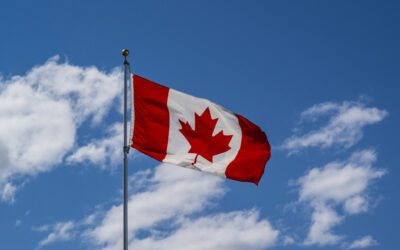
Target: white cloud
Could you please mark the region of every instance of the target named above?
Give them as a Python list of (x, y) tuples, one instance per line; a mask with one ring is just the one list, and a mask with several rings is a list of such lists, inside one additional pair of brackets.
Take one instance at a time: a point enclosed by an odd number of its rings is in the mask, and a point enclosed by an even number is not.
[(368, 202), (366, 198), (360, 195), (355, 195), (355, 196), (346, 200), (344, 204), (344, 208), (347, 213), (352, 214), (356, 214), (362, 212), (366, 212), (368, 209)]
[[(211, 200), (220, 196), (225, 192), (221, 184), (223, 180), (221, 178), (205, 175), (192, 170), (180, 169), (176, 167), (160, 166), (151, 178), (147, 180), (145, 191), (132, 195), (129, 200), (129, 213), (133, 218), (129, 225), (129, 233), (132, 238), (139, 229), (148, 229), (166, 220), (180, 217), (200, 211), (210, 204)], [(97, 244), (107, 246), (110, 250), (121, 244), (122, 226), (122, 204), (111, 208), (106, 214), (100, 225), (87, 233)]]
[[(203, 174), (192, 170), (182, 169), (177, 167), (159, 166), (153, 176), (148, 177), (147, 183), (142, 183), (144, 190), (131, 196), (129, 203), (129, 213), (132, 219), (129, 225), (130, 249), (212, 249), (218, 250), (229, 249), (264, 249), (274, 244), (277, 239), (278, 231), (272, 228), (268, 221), (259, 219), (259, 215), (256, 210), (248, 211), (241, 211), (203, 216), (192, 218), (192, 216), (212, 205), (212, 201), (224, 194), (225, 190), (222, 185), (223, 181), (221, 178)], [(118, 205), (109, 210), (100, 224), (96, 228), (86, 231), (86, 236), (90, 238), (104, 250), (120, 249), (122, 242), (122, 205)], [(137, 234), (141, 229), (151, 233), (148, 237), (140, 238)], [(158, 231), (158, 227), (164, 223), (170, 225), (167, 230)], [(147, 172), (141, 176), (149, 176)]]
[(339, 104), (332, 102), (324, 102), (326, 103), (322, 103), (314, 105), (309, 108), (301, 113), (300, 118), (301, 116), (301, 121), (316, 121), (316, 119), (322, 117), (320, 116), (332, 115), (333, 112), (337, 112), (338, 110)]
[[(135, 192), (129, 197), (129, 249), (144, 249), (207, 250), (231, 250), (240, 249), (259, 250), (271, 247), (277, 242), (279, 233), (266, 219), (262, 219), (257, 209), (201, 215), (208, 208), (212, 208), (216, 200), (224, 195), (226, 191), (223, 185), (224, 179), (187, 169), (162, 165), (152, 170), (142, 171), (131, 177), (132, 182), (140, 177), (142, 181), (135, 186)], [(122, 248), (122, 204), (118, 204), (102, 212), (97, 212), (89, 216), (80, 222), (75, 222), (75, 232), (85, 244), (91, 244), (92, 249), (115, 250)]]
[(384, 171), (373, 168), (372, 165), (376, 160), (376, 154), (374, 150), (364, 150), (353, 153), (351, 157), (346, 161), (342, 162), (333, 162), (329, 163), (322, 168), (313, 168), (303, 177), (299, 178), (298, 182), (300, 186), (300, 201), (311, 200), (323, 201), (324, 202), (333, 201), (336, 203), (341, 203), (357, 196), (366, 190), (367, 186), (372, 180), (383, 176)]
[(66, 63), (58, 63), (60, 57), (56, 56), (47, 61), (45, 64), (34, 68), (24, 77), (14, 77), (11, 81), (30, 85), (40, 90), (44, 90), (51, 95), (68, 99), (71, 106), (74, 111), (75, 118), (79, 121), (85, 120), (88, 116), (92, 117), (93, 122), (99, 122), (108, 111), (115, 98), (122, 93), (121, 82), (122, 84), (122, 75), (121, 70), (115, 69), (109, 73), (103, 72), (95, 67), (82, 67), (76, 66)]
[(374, 107), (366, 107), (362, 102), (348, 102), (338, 103), (328, 102), (315, 105), (301, 113), (301, 122), (303, 123), (309, 121), (314, 122), (319, 120), (324, 116), (328, 116), (328, 121), (325, 125), (318, 129), (310, 131), (304, 134), (294, 135), (286, 139), (280, 148), (287, 149), (290, 153), (294, 153), (306, 148), (314, 147), (327, 148), (335, 145), (347, 147), (351, 147), (362, 138), (363, 135), (362, 130), (364, 126), (374, 124), (384, 119), (388, 114), (388, 112)]
[(8, 79), (0, 79), (0, 191), (3, 200), (12, 200), (15, 190), (10, 188), (16, 177), (31, 176), (50, 170), (62, 161), (66, 154), (73, 149), (76, 139), (76, 131), (84, 121), (90, 119), (94, 125), (102, 120), (121, 91), (120, 84), (122, 80), (122, 75), (120, 71), (115, 70), (109, 73), (100, 71), (94, 67), (81, 67), (72, 65), (68, 63), (60, 63), (58, 57), (54, 57), (42, 65), (35, 67), (22, 76), (15, 76)]
[(6, 202), (13, 203), (14, 201), (14, 197), (16, 190), (17, 192), (17, 187), (11, 183), (7, 182), (8, 183), (5, 183), (0, 191), (0, 196), (1, 200)]
[(181, 222), (178, 229), (172, 233), (164, 237), (160, 237), (156, 235), (142, 239), (136, 239), (131, 242), (130, 249), (151, 250), (167, 250), (172, 249), (181, 250), (239, 250), (243, 249), (250, 250), (261, 250), (274, 245), (279, 234), (277, 230), (273, 229), (268, 220), (259, 220), (259, 213), (254, 210), (249, 211), (241, 211), (237, 212), (223, 213), (201, 217), (196, 219), (188, 219)]
[[(332, 231), (333, 227), (342, 222), (345, 217), (354, 214), (365, 212), (369, 210), (367, 195), (368, 188), (374, 180), (383, 176), (385, 171), (372, 167), (376, 160), (376, 154), (374, 150), (364, 150), (353, 153), (348, 160), (340, 162), (331, 162), (321, 168), (313, 168), (305, 175), (299, 178), (297, 182), (299, 186), (299, 202), (309, 205), (313, 209), (312, 216), (312, 221), (305, 244), (310, 245), (314, 244), (319, 245), (329, 245), (336, 244), (341, 240), (341, 236), (335, 235)], [(339, 215), (335, 208), (342, 207), (345, 214)]]
[(40, 241), (38, 247), (40, 248), (48, 245), (55, 242), (60, 241), (65, 241), (69, 240), (73, 237), (75, 225), (73, 221), (69, 221), (65, 222), (60, 222), (52, 226), (46, 226), (41, 228), (40, 230), (42, 231), (46, 231), (50, 230), (51, 231), (46, 238)]
[(328, 206), (323, 203), (317, 203), (312, 205), (314, 210), (312, 216), (312, 223), (307, 237), (304, 243), (306, 245), (313, 245), (315, 244), (320, 246), (331, 245), (337, 244), (343, 237), (333, 234), (331, 230), (334, 226), (339, 224), (343, 220), (332, 208)]
[(61, 241), (67, 241), (75, 239), (80, 237), (81, 231), (85, 228), (93, 225), (96, 221), (100, 215), (98, 210), (88, 216), (79, 221), (73, 221), (73, 220), (57, 222), (53, 224), (41, 225), (43, 226), (35, 227), (34, 226), (33, 231), (44, 233), (48, 233), (39, 243), (37, 248), (41, 248)]
[(282, 237), (282, 242), (283, 246), (287, 246), (291, 245), (296, 244), (296, 240), (293, 237), (286, 235)]
[(7, 165), (2, 164), (0, 168), (0, 180), (3, 180), (15, 173), (26, 174), (32, 174), (49, 169), (51, 166), (60, 162), (64, 154), (72, 147), (75, 137), (75, 124), (73, 118), (73, 112), (66, 101), (56, 100), (42, 91), (36, 91), (30, 86), (17, 83), (9, 83), (0, 94), (0, 149)]
[(372, 236), (368, 235), (352, 242), (348, 248), (349, 249), (359, 249), (378, 245), (378, 243)]
[(113, 166), (120, 160), (122, 156), (123, 134), (123, 130), (122, 123), (116, 123), (111, 125), (107, 130), (106, 136), (103, 138), (95, 139), (88, 144), (79, 148), (71, 155), (66, 158), (68, 163), (80, 163), (88, 161), (103, 168)]

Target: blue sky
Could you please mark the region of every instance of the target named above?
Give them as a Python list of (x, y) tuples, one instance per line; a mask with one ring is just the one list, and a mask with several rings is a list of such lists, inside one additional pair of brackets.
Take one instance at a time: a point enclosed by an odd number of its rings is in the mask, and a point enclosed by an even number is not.
[(121, 160), (120, 153), (122, 71), (120, 51), (127, 46), (131, 51), (130, 61), (134, 72), (175, 89), (197, 96), (207, 98), (247, 117), (265, 130), (272, 146), (272, 157), (258, 188), (253, 185), (213, 177), (188, 170), (163, 166), (146, 156), (133, 152), (130, 159), (132, 206), (130, 221), (131, 249), (347, 249), (351, 248), (396, 249), (399, 215), (397, 151), (400, 104), (396, 95), (399, 91), (400, 25), (399, 3), (394, 1), (99, 1), (0, 1), (0, 3), (0, 171), (0, 249), (120, 249)]

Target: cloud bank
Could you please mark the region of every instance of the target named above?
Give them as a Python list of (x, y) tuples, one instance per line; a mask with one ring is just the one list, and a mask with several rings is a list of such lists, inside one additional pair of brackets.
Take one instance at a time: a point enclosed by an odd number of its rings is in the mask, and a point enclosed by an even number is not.
[(66, 155), (73, 150), (77, 140), (77, 131), (84, 122), (88, 121), (94, 126), (102, 121), (113, 105), (121, 94), (120, 84), (123, 76), (119, 70), (114, 70), (110, 72), (104, 72), (94, 67), (83, 67), (71, 65), (67, 62), (61, 63), (58, 57), (53, 57), (42, 65), (34, 67), (23, 76), (14, 76), (8, 79), (0, 79), (0, 198), (4, 201), (12, 202), (18, 186), (14, 183), (16, 179), (28, 176), (35, 176), (40, 173), (48, 171), (61, 163)]
[(66, 162), (72, 164), (77, 164), (86, 162), (90, 162), (94, 165), (104, 168), (116, 165), (121, 158), (122, 147), (123, 143), (123, 124), (121, 123), (110, 124), (106, 132), (106, 135), (102, 138), (98, 138), (94, 139), (89, 143), (76, 149), (73, 154), (69, 155), (66, 159)]
[[(273, 228), (268, 220), (260, 218), (259, 211), (255, 209), (204, 214), (208, 209), (212, 209), (214, 205), (226, 192), (221, 178), (186, 169), (161, 165), (154, 170), (135, 173), (144, 181), (135, 187), (135, 192), (129, 197), (129, 212), (131, 221), (129, 223), (129, 249), (142, 249), (211, 250), (233, 250), (238, 249), (261, 250), (274, 246), (278, 239), (279, 231)], [(122, 248), (122, 204), (117, 204), (106, 210), (89, 216), (91, 223), (75, 222), (75, 230), (68, 235), (78, 235), (83, 242), (90, 242), (90, 249), (115, 250)], [(52, 235), (58, 235), (55, 229)], [(50, 237), (51, 232), (42, 242)], [(60, 237), (59, 241), (65, 240)]]

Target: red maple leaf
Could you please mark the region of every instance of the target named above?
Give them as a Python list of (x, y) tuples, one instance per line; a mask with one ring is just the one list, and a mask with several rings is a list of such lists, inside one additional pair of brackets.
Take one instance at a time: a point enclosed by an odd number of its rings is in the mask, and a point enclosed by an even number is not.
[(229, 143), (232, 138), (232, 135), (224, 135), (222, 130), (214, 136), (213, 135), (216, 125), (218, 121), (218, 118), (212, 119), (209, 107), (207, 107), (200, 116), (195, 112), (195, 127), (193, 130), (188, 122), (179, 121), (181, 125), (181, 129), (179, 130), (190, 144), (191, 147), (188, 153), (195, 153), (196, 156), (192, 165), (196, 164), (198, 155), (202, 156), (204, 158), (210, 162), (213, 162), (213, 156), (226, 152), (230, 149)]

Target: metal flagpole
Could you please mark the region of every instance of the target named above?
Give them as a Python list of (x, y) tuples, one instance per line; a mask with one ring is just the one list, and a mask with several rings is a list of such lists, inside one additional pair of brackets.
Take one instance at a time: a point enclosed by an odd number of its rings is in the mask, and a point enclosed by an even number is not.
[(124, 156), (123, 182), (124, 189), (123, 196), (124, 203), (123, 208), (123, 250), (128, 250), (128, 193), (128, 161), (129, 145), (127, 145), (127, 105), (128, 79), (129, 63), (127, 60), (127, 56), (129, 55), (129, 50), (125, 49), (121, 51), (124, 58), (124, 63), (123, 61), (124, 67), (124, 144), (123, 148)]

